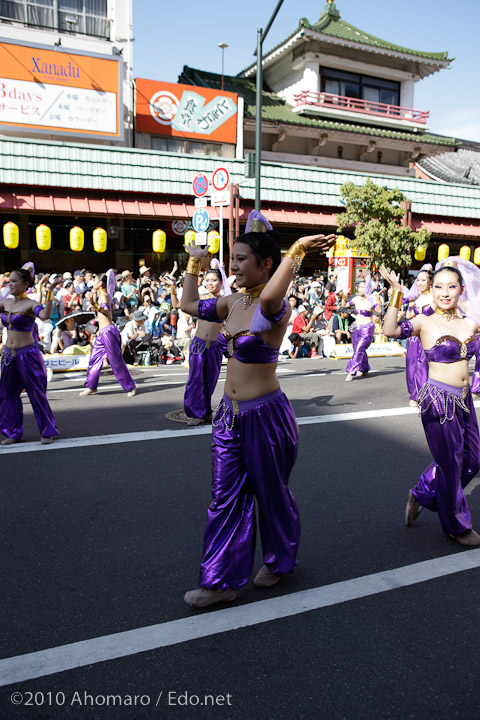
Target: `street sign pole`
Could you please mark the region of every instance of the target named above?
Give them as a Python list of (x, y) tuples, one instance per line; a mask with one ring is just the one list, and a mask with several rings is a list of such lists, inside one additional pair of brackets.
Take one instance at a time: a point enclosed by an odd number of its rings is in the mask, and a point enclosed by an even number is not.
[(219, 256), (219, 261), (221, 266), (223, 267), (223, 258), (224, 254), (223, 243), (223, 207), (224, 206), (220, 205), (219, 210), (219, 233), (220, 237)]

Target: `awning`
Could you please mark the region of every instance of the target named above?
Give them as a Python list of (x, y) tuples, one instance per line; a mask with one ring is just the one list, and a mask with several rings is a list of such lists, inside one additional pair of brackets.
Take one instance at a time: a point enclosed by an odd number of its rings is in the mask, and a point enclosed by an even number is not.
[[(0, 211), (51, 213), (56, 212), (65, 213), (136, 217), (149, 218), (149, 217), (186, 220), (192, 218), (196, 209), (193, 196), (187, 199), (182, 197), (177, 199), (164, 196), (135, 196), (125, 193), (104, 193), (93, 191), (66, 191), (59, 189), (44, 189), (27, 188), (13, 192), (0, 190)], [(323, 226), (336, 227), (334, 209), (321, 212), (312, 210), (305, 206), (301, 209), (291, 204), (264, 203), (261, 211), (272, 224), (278, 224), (316, 227)], [(248, 214), (253, 208), (252, 201), (242, 201), (240, 219), (246, 221)], [(215, 219), (219, 217), (219, 209), (208, 206), (210, 218)], [(229, 207), (223, 207), (223, 218), (228, 217)]]
[(423, 228), (437, 235), (443, 235), (460, 236), (466, 238), (470, 237), (475, 238), (480, 237), (480, 221), (470, 221), (466, 219), (462, 219), (450, 218), (446, 220), (427, 218), (414, 218), (412, 220), (413, 229), (417, 231)]

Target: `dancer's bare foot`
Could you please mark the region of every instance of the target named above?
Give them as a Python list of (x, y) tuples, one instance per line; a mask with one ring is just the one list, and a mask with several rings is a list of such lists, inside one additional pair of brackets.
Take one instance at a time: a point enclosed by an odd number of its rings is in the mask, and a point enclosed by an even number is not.
[(197, 426), (205, 423), (205, 419), (203, 418), (189, 418), (187, 422), (187, 425), (190, 426)]
[(7, 446), (16, 443), (21, 442), (21, 438), (12, 438), (6, 437), (8, 438), (3, 439), (0, 444), (4, 446)]
[(450, 533), (450, 537), (451, 537), (461, 544), (465, 546), (476, 546), (480, 545), (480, 536), (472, 529), (460, 534), (454, 535)]
[(418, 407), (418, 402), (414, 400), (410, 400), (409, 402), (409, 406), (412, 407)]
[(410, 527), (415, 521), (418, 517), (421, 511), (422, 507), (419, 503), (417, 499), (414, 495), (410, 489), (408, 496), (408, 498), (405, 510), (405, 524)]
[(219, 590), (204, 588), (199, 588), (185, 593), (184, 598), (185, 602), (192, 607), (201, 608), (220, 602), (231, 602), (237, 599), (237, 591), (230, 588), (223, 590)]
[(83, 397), (88, 396), (92, 394), (96, 394), (97, 391), (89, 388), (86, 388), (80, 392), (78, 396)]
[(134, 389), (128, 392), (127, 393), (127, 397), (134, 397), (136, 394), (136, 388), (134, 388)]
[(53, 441), (53, 437), (41, 437), (41, 444), (44, 445), (51, 444)]
[(274, 574), (268, 567), (269, 566), (264, 565), (257, 574), (254, 579), (254, 585), (258, 587), (265, 588), (271, 587), (276, 584), (280, 580), (280, 576)]
[(346, 382), (349, 382), (354, 380), (354, 375), (350, 374), (347, 374), (346, 378)]

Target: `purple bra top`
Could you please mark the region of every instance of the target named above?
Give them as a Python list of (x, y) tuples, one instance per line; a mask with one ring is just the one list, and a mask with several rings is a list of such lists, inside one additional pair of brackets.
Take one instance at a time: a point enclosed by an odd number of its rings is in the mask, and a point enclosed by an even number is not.
[[(30, 315), (23, 313), (8, 313), (4, 312), (0, 316), (1, 321), (3, 326), (10, 330), (25, 332), (32, 332), (35, 324), (35, 319)], [(34, 309), (34, 314), (38, 317), (39, 312), (43, 309), (43, 305), (37, 305)]]
[(253, 333), (249, 331), (243, 331), (238, 333), (232, 337), (222, 328), (219, 333), (218, 338), (218, 343), (222, 352), (227, 358), (233, 357), (242, 362), (247, 364), (260, 363), (269, 363), (278, 361), (279, 348), (275, 348), (267, 344), (261, 337), (259, 333)]
[(475, 355), (477, 350), (478, 336), (472, 336), (468, 338), (463, 342), (452, 336), (447, 335), (439, 338), (432, 348), (424, 350), (427, 361), (431, 362), (448, 363), (457, 362), (461, 360), (468, 360)]
[[(259, 364), (276, 362), (278, 360), (279, 348), (272, 347), (263, 340), (259, 331), (245, 330), (231, 336), (223, 326), (218, 335), (218, 344), (223, 354), (228, 358), (233, 357), (242, 362), (248, 364)], [(198, 304), (199, 318), (211, 322), (223, 322), (218, 317), (216, 313), (216, 307), (217, 299), (201, 300)], [(285, 312), (286, 302), (277, 316), (270, 318), (275, 321)]]
[(371, 310), (370, 311), (364, 310), (361, 310), (357, 311), (357, 313), (365, 317), (372, 317), (372, 313), (373, 314)]

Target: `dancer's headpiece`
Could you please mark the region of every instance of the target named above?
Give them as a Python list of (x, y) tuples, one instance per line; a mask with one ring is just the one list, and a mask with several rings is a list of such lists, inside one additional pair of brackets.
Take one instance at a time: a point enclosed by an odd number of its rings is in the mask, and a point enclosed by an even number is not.
[(245, 233), (254, 232), (264, 232), (271, 231), (273, 228), (269, 221), (257, 210), (252, 210), (249, 214), (246, 225)]
[(107, 279), (107, 283), (106, 290), (111, 300), (115, 292), (116, 286), (115, 271), (111, 268), (106, 273)]

